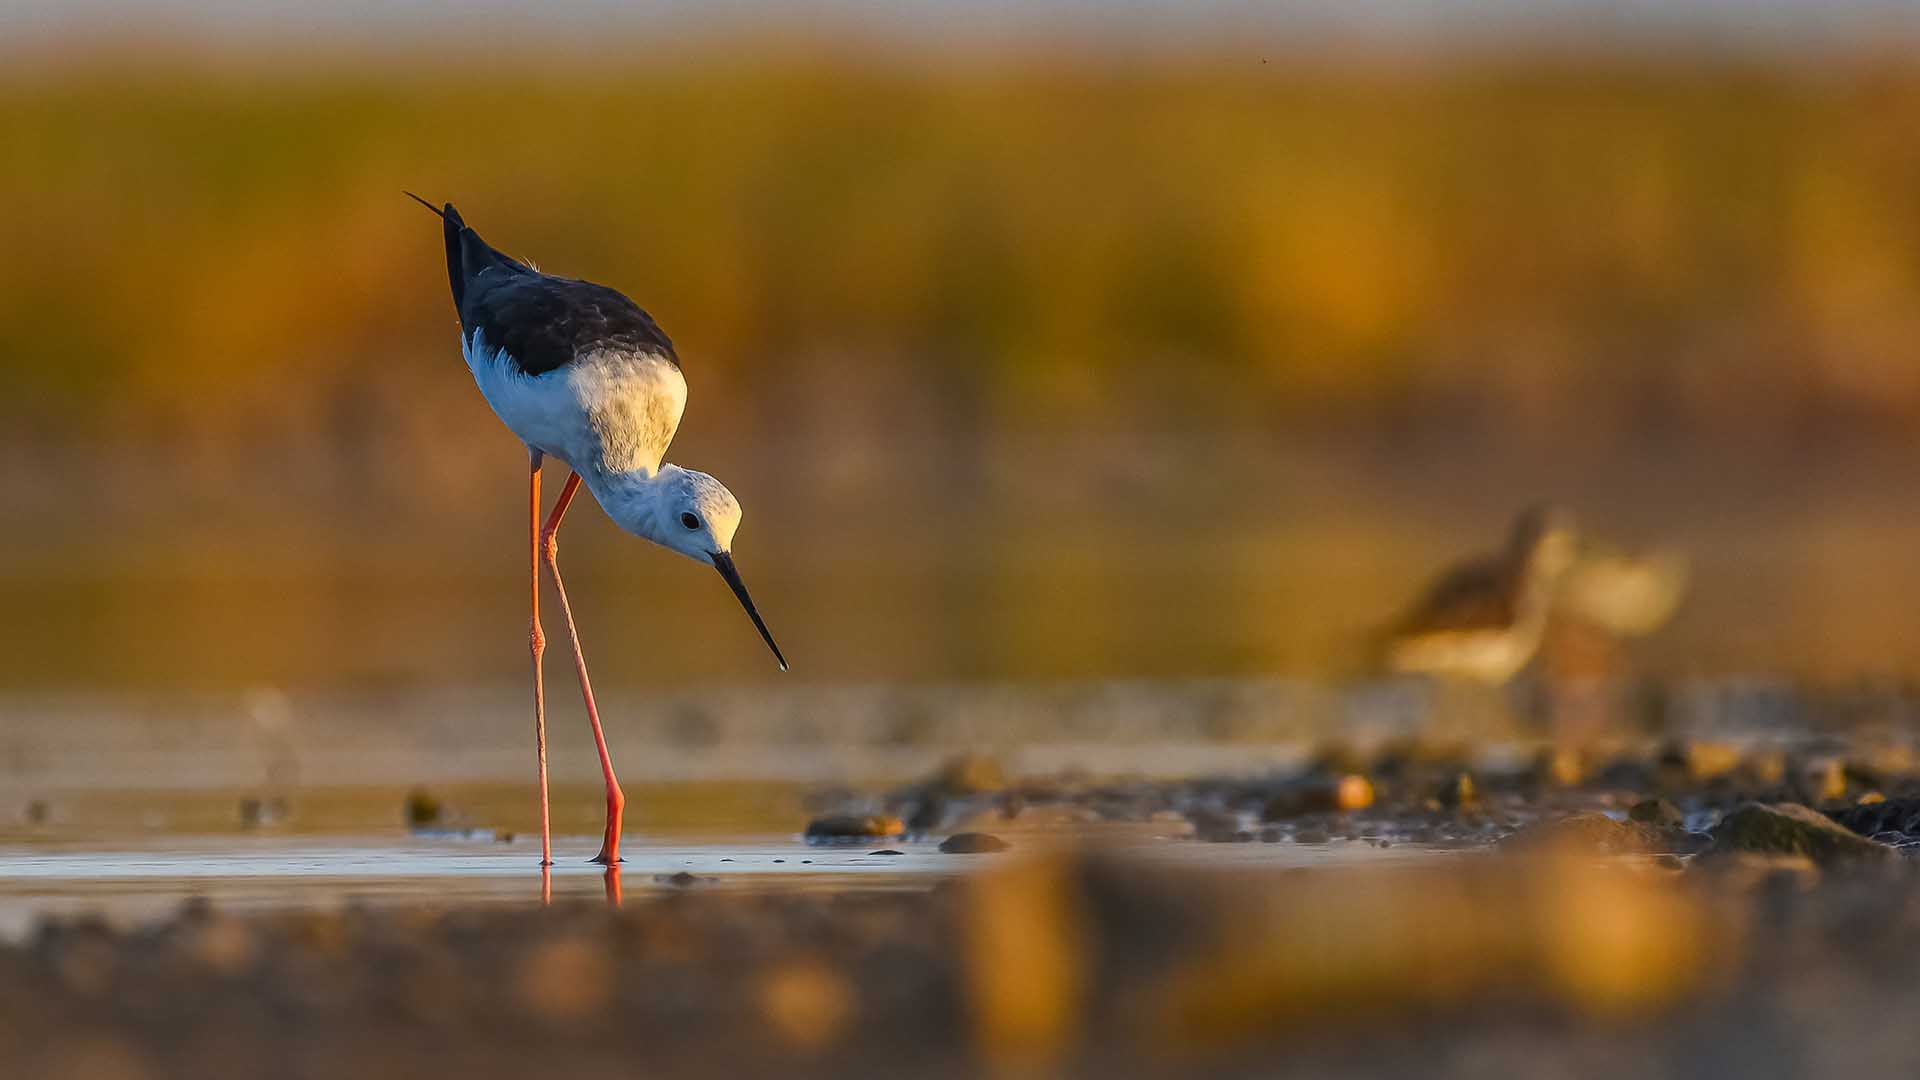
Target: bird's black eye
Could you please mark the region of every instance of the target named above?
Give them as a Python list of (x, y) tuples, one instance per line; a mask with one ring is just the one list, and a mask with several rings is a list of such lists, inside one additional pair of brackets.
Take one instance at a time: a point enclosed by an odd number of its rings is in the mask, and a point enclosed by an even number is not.
[(700, 526), (700, 521), (698, 517), (692, 513), (683, 513), (680, 519), (685, 528), (692, 530), (697, 530)]

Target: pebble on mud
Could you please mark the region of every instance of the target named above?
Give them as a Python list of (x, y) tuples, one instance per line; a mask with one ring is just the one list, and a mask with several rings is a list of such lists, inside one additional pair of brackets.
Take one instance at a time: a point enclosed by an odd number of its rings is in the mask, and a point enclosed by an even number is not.
[(817, 818), (807, 824), (805, 836), (808, 840), (823, 841), (886, 838), (903, 835), (906, 830), (905, 823), (897, 816), (876, 814), (872, 815), (836, 815)]
[(1672, 802), (1663, 798), (1649, 798), (1636, 803), (1629, 809), (1629, 818), (1633, 821), (1664, 828), (1676, 829), (1684, 826), (1684, 815)]
[(1751, 852), (1808, 856), (1822, 866), (1845, 862), (1882, 860), (1895, 855), (1895, 849), (1862, 836), (1808, 807), (1791, 803), (1771, 804), (1747, 803), (1730, 814), (1714, 829), (1712, 853)]
[(1870, 837), (1885, 833), (1899, 834), (1902, 839), (1920, 837), (1920, 797), (1889, 799), (1882, 796), (1871, 801), (1864, 795), (1858, 804), (1833, 813), (1831, 817), (1842, 826), (1862, 835)]
[(1011, 846), (1004, 840), (991, 834), (975, 832), (953, 834), (939, 845), (939, 852), (951, 854), (965, 854), (998, 852), (1006, 850)]
[(1316, 813), (1343, 812), (1364, 809), (1372, 805), (1375, 799), (1374, 785), (1366, 776), (1348, 773), (1332, 781), (1313, 781), (1285, 787), (1270, 797), (1263, 808), (1262, 816), (1267, 822)]
[(1335, 786), (1335, 809), (1342, 811), (1365, 809), (1373, 805), (1375, 798), (1375, 791), (1371, 782), (1364, 775), (1350, 774), (1341, 777)]
[(1640, 821), (1621, 822), (1598, 812), (1584, 812), (1553, 820), (1540, 822), (1523, 829), (1502, 841), (1500, 846), (1505, 850), (1528, 852), (1549, 851), (1619, 855), (1634, 855), (1668, 851), (1684, 844), (1675, 843), (1684, 837)]

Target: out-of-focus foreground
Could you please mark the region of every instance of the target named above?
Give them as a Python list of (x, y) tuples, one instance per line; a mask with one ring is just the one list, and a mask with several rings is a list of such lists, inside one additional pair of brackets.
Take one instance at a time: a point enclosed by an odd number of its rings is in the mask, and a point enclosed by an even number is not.
[(1912, 1025), (1897, 1022), (1917, 1004), (1910, 972), (1920, 950), (1910, 864), (1811, 891), (1810, 867), (1735, 866), (1722, 872), (1481, 854), (1456, 861), (1284, 874), (1057, 855), (995, 868), (934, 892), (730, 894), (695, 883), (613, 914), (577, 905), (544, 910), (349, 909), (241, 919), (193, 904), (171, 922), (132, 934), (89, 921), (53, 922), (25, 945), (0, 945), (0, 1054), (41, 1076), (412, 1076), (443, 1069), (488, 1079), (545, 1068), (566, 1076), (712, 1076), (777, 1070), (784, 1075), (973, 1076), (987, 1070), (1058, 1076), (1482, 1076), (1489, 1075), (1816, 1076), (1907, 1071), (1920, 1052)]

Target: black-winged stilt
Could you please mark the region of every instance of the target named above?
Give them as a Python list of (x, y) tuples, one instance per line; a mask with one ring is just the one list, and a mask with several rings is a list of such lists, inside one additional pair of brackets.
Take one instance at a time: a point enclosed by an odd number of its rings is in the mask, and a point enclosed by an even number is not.
[[(684, 410), (687, 388), (672, 343), (650, 316), (624, 294), (599, 284), (547, 275), (494, 249), (467, 226), (451, 202), (440, 208), (407, 192), (443, 219), (449, 280), (461, 325), (464, 356), (485, 399), (499, 418), (528, 447), (533, 680), (541, 813), (542, 865), (552, 865), (541, 660), (545, 644), (539, 616), (540, 564), (544, 562), (555, 584), (601, 765), (607, 801), (606, 832), (596, 862), (617, 864), (624, 801), (609, 754), (571, 609), (557, 565), (557, 529), (582, 481), (614, 522), (627, 531), (718, 570), (781, 665), (787, 665), (734, 566), (730, 546), (742, 514), (738, 501), (717, 479), (662, 462)], [(541, 467), (545, 455), (564, 461), (572, 470), (550, 514), (541, 522)]]
[(1390, 630), (1385, 659), (1394, 671), (1464, 678), (1495, 686), (1506, 683), (1531, 660), (1540, 643), (1556, 583), (1574, 561), (1575, 535), (1569, 516), (1556, 508), (1539, 506), (1519, 515), (1504, 551), (1464, 562), (1447, 570)]

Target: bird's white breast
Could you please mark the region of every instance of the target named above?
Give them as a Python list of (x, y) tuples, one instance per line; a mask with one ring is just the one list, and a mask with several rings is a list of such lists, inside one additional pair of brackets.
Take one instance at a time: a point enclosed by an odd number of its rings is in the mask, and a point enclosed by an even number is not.
[(464, 354), (481, 392), (501, 421), (528, 445), (567, 462), (577, 471), (656, 473), (684, 411), (687, 385), (677, 366), (658, 354), (613, 349), (582, 355), (558, 369), (538, 375), (525, 375), (501, 350), (489, 345), (478, 329), (465, 343)]

